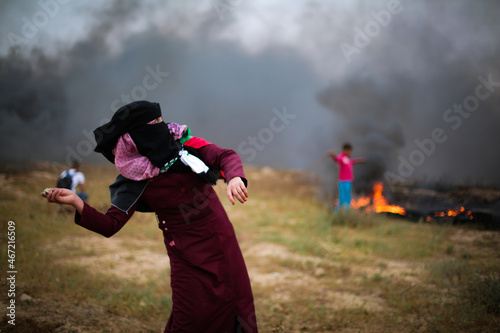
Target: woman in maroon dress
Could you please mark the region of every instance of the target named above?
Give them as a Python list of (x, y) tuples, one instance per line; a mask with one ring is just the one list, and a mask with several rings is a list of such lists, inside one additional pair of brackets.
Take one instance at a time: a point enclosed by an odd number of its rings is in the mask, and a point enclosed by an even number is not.
[(96, 149), (117, 166), (120, 174), (110, 188), (112, 205), (105, 214), (98, 212), (69, 190), (55, 188), (47, 197), (49, 202), (72, 205), (76, 210), (75, 223), (88, 229), (108, 237), (119, 231), (136, 211), (155, 212), (159, 227), (162, 232), (171, 267), (172, 310), (164, 332), (223, 333), (237, 332), (254, 333), (258, 331), (250, 282), (244, 260), (232, 226), (224, 209), (211, 185), (215, 184), (214, 170), (223, 175), (227, 183), (227, 197), (233, 205), (236, 200), (244, 204), (248, 197), (241, 159), (233, 150), (223, 149), (202, 139), (186, 135), (185, 128), (162, 122), (159, 104), (139, 100), (120, 108), (109, 122), (94, 131), (97, 143)]

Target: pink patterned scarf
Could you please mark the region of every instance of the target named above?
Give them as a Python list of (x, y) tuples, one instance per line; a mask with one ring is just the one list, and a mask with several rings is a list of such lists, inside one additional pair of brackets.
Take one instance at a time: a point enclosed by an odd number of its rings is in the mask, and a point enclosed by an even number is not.
[[(115, 163), (117, 170), (125, 177), (137, 181), (154, 177), (159, 175), (160, 169), (152, 164), (147, 157), (140, 154), (133, 140), (127, 132), (118, 139), (116, 146), (113, 150), (113, 154), (115, 155)], [(180, 139), (186, 133), (187, 127), (186, 125), (181, 125), (174, 123), (169, 123), (168, 126), (175, 140)]]

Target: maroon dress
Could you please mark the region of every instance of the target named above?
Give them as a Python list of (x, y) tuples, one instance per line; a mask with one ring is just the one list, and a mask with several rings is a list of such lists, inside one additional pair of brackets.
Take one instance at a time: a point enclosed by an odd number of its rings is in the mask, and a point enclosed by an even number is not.
[[(212, 187), (204, 183), (193, 173), (166, 173), (150, 179), (140, 199), (146, 203), (155, 211), (159, 227), (162, 231), (171, 266), (172, 311), (164, 332), (221, 333), (239, 332), (254, 333), (258, 331), (250, 282), (244, 260), (235, 235), (234, 230), (222, 205)], [(81, 216), (77, 211), (75, 222), (79, 225), (108, 237), (118, 232), (131, 217), (137, 208), (137, 202), (127, 213), (113, 206), (104, 215), (85, 203)], [(201, 156), (206, 163), (223, 171), (227, 180), (237, 177), (245, 178), (241, 160), (234, 151), (220, 148), (214, 145), (209, 145), (199, 149)]]

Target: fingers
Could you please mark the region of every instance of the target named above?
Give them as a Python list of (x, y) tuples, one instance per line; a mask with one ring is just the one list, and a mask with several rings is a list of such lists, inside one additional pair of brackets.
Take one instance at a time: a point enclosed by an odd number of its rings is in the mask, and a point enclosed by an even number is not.
[(227, 196), (232, 205), (236, 204), (235, 203), (235, 197), (239, 200), (237, 196), (237, 192), (233, 189), (233, 186), (228, 185), (227, 190)]
[(49, 188), (45, 188), (43, 192), (42, 191), (41, 195), (46, 198), (48, 194), (49, 194), (53, 191)]
[(46, 197), (48, 202), (53, 203), (63, 203), (60, 199), (64, 197), (65, 195), (65, 191), (64, 189), (56, 188), (50, 188), (50, 191), (45, 191), (40, 194), (45, 197)]
[(68, 189), (56, 188), (51, 188), (50, 191), (45, 191), (40, 194), (45, 197), (49, 203), (55, 203), (68, 205), (72, 206), (81, 214), (85, 205), (82, 199), (78, 197), (75, 193)]
[(55, 189), (53, 188), (45, 188), (40, 194), (41, 196), (48, 199), (49, 195), (53, 193)]
[(51, 191), (46, 197), (48, 201), (49, 202), (53, 203), (57, 203), (58, 201), (57, 199), (60, 194), (61, 190), (57, 188), (53, 188), (55, 189), (51, 189)]
[(244, 201), (247, 201), (248, 199), (248, 192), (246, 187), (242, 182), (241, 187), (241, 192), (243, 195)]
[(237, 187), (235, 187), (232, 192), (233, 196), (234, 197), (241, 203), (243, 203), (247, 201), (248, 194), (245, 194), (246, 190), (243, 185), (243, 188), (239, 186)]
[(236, 204), (235, 203), (234, 197), (233, 196), (230, 190), (228, 188), (227, 192), (227, 196), (232, 205)]
[(241, 180), (242, 179), (234, 179), (236, 180), (231, 180), (227, 188), (227, 196), (231, 203), (234, 205), (237, 199), (240, 203), (243, 203), (247, 201), (248, 197), (248, 192), (244, 184)]

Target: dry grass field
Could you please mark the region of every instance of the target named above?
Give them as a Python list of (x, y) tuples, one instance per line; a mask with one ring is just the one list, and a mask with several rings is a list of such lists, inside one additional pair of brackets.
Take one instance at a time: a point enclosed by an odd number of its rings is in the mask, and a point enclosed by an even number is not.
[[(260, 332), (500, 332), (500, 232), (460, 226), (413, 223), (365, 213), (337, 214), (315, 199), (316, 186), (307, 174), (247, 166), (250, 200), (243, 205), (231, 206), (225, 197), (223, 182), (216, 185), (219, 195), (235, 227), (252, 281)], [(43, 189), (54, 185), (57, 173), (49, 163), (39, 163), (30, 171), (0, 173), (0, 209), (2, 221), (0, 252), (0, 307), (5, 310), (12, 298), (8, 296), (9, 284), (5, 278), (8, 270), (8, 221), (15, 221), (15, 294), (16, 308), (15, 327), (8, 323), (9, 317), (2, 315), (0, 332), (162, 332), (171, 308), (168, 258), (153, 215), (137, 213), (118, 234), (108, 239), (75, 225), (72, 213), (61, 212), (57, 205), (50, 205), (38, 195)], [(91, 205), (104, 213), (109, 204), (108, 186), (117, 174), (113, 166), (86, 166), (84, 168)]]

